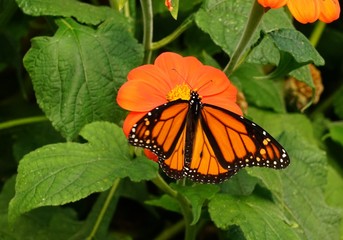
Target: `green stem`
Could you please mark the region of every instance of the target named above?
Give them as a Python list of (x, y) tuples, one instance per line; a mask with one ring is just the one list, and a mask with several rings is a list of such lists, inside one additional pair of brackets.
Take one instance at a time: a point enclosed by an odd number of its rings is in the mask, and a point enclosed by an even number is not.
[(142, 9), (143, 19), (143, 45), (145, 50), (144, 57), (144, 63), (150, 63), (151, 61), (152, 49), (153, 29), (153, 18), (152, 1), (150, 0), (140, 0), (141, 5)]
[(48, 121), (48, 119), (44, 116), (36, 116), (34, 117), (30, 117), (18, 119), (12, 120), (6, 122), (0, 123), (0, 130), (9, 128), (14, 127), (21, 125), (30, 124), (44, 121)]
[(342, 94), (343, 90), (343, 85), (341, 85), (333, 94), (329, 94), (331, 95), (323, 101), (320, 101), (320, 104), (318, 105), (317, 106), (313, 112), (311, 112), (310, 117), (312, 119), (316, 118), (317, 115), (322, 114), (328, 110), (330, 108), (331, 108), (333, 103), (338, 96)]
[(109, 4), (111, 8), (118, 10), (120, 9), (117, 9), (117, 7), (116, 0), (109, 0)]
[(152, 45), (152, 50), (155, 50), (161, 48), (174, 40), (179, 36), (186, 30), (191, 26), (193, 25), (194, 21), (194, 15), (192, 15), (186, 19), (185, 20), (176, 30), (169, 35), (162, 39), (156, 42), (153, 42)]
[(125, 5), (124, 6), (124, 14), (128, 19), (131, 15), (130, 14), (130, 10), (129, 1), (126, 1)]
[(259, 1), (254, 1), (249, 18), (242, 35), (240, 40), (228, 64), (224, 69), (223, 71), (225, 72), (227, 76), (230, 76), (234, 71), (242, 62), (242, 57), (251, 39), (258, 27), (265, 12), (265, 9), (257, 2)]
[(194, 240), (196, 237), (196, 225), (191, 225), (193, 219), (193, 215), (189, 201), (182, 195), (178, 193), (176, 198), (178, 201), (180, 205), (182, 214), (183, 214), (185, 222), (185, 240)]
[(309, 38), (309, 40), (314, 47), (316, 47), (323, 33), (326, 26), (326, 23), (325, 23), (321, 21), (317, 21), (317, 22), (314, 29)]
[(170, 239), (172, 238), (179, 233), (185, 228), (185, 221), (183, 220), (180, 221), (170, 227), (167, 228), (156, 237), (155, 240), (161, 240)]
[(99, 228), (107, 210), (112, 199), (119, 185), (120, 181), (119, 177), (118, 179), (115, 180), (110, 190), (103, 206), (100, 212), (92, 230), (88, 237), (85, 239), (90, 240), (95, 239), (95, 236)]
[(125, 15), (123, 16), (130, 17), (129, 8), (129, 1), (121, 2), (123, 1), (117, 0), (109, 0), (109, 3), (110, 7), (124, 14)]
[(152, 180), (153, 183), (160, 189), (169, 195), (174, 198), (176, 198), (177, 194), (177, 192), (168, 185), (159, 174), (155, 179)]
[(193, 214), (191, 208), (191, 206), (189, 202), (184, 196), (173, 189), (164, 181), (160, 175), (158, 175), (158, 177), (152, 180), (153, 183), (162, 190), (178, 201), (181, 209), (182, 214), (184, 218), (185, 224), (185, 240), (194, 240), (196, 236), (196, 227), (195, 225), (191, 225), (193, 218)]

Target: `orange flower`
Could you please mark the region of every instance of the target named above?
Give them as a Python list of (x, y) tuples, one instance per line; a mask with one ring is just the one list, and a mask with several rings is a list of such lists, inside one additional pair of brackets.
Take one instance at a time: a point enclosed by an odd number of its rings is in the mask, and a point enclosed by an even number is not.
[(136, 68), (130, 71), (127, 78), (129, 80), (119, 89), (117, 97), (117, 103), (123, 108), (130, 111), (129, 115), (125, 118), (123, 129), (127, 137), (133, 125), (146, 114), (153, 109), (169, 101), (173, 101), (179, 99), (189, 100), (191, 91), (197, 91), (202, 98), (202, 102), (218, 106), (231, 111), (242, 116), (242, 111), (236, 103), (237, 90), (230, 82), (223, 72), (213, 67), (204, 65), (194, 57), (183, 57), (175, 53), (167, 52), (158, 56), (153, 64), (144, 65)]
[(258, 0), (258, 1), (263, 7), (268, 8), (279, 8), (285, 6), (288, 0)]
[(320, 4), (321, 11), (319, 16), (319, 20), (320, 20), (327, 23), (331, 22), (339, 18), (340, 14), (340, 5), (338, 0), (319, 0)]
[(303, 24), (315, 22), (318, 19), (326, 23), (329, 23), (333, 21), (338, 19), (340, 14), (340, 6), (338, 0), (257, 0), (261, 5), (266, 8), (278, 8), (287, 5), (290, 11), (296, 20)]

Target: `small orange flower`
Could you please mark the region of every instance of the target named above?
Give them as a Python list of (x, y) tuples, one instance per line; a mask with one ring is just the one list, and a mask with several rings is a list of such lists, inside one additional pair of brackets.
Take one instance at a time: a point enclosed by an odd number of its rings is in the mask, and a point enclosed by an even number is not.
[(130, 111), (124, 122), (123, 130), (127, 137), (133, 125), (146, 114), (153, 109), (169, 101), (180, 99), (190, 100), (190, 91), (197, 91), (202, 98), (202, 102), (218, 106), (231, 111), (242, 116), (242, 111), (236, 103), (237, 90), (230, 82), (226, 75), (221, 71), (213, 67), (204, 65), (194, 57), (183, 57), (175, 53), (167, 52), (158, 56), (153, 64), (149, 64), (138, 67), (130, 71), (127, 78), (129, 80), (119, 89), (117, 97), (117, 103), (123, 108)]
[(338, 19), (340, 14), (340, 5), (338, 0), (257, 0), (261, 5), (266, 8), (278, 8), (287, 5), (290, 11), (296, 20), (303, 24), (315, 22), (318, 19), (326, 23), (329, 23), (333, 21)]
[(154, 161), (154, 162), (158, 162), (158, 156), (156, 154), (151, 151), (147, 149), (144, 149), (144, 153), (146, 156), (148, 158)]
[(173, 0), (165, 0), (165, 6), (169, 9), (167, 10), (172, 11), (173, 10), (172, 1)]

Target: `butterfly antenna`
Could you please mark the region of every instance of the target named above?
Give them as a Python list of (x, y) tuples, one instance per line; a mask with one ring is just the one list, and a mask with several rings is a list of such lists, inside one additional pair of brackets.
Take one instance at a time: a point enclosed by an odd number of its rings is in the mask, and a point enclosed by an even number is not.
[(191, 90), (197, 92), (201, 89), (207, 85), (213, 83), (213, 80), (211, 79), (206, 82), (198, 88), (194, 89), (193, 86), (190, 85), (186, 80), (176, 69), (171, 69), (174, 71), (175, 71), (184, 82), (185, 84), (189, 86), (190, 89), (193, 89)]
[(198, 91), (202, 88), (209, 84), (212, 84), (213, 82), (213, 81), (211, 78), (210, 80), (206, 82), (197, 89), (197, 91)]

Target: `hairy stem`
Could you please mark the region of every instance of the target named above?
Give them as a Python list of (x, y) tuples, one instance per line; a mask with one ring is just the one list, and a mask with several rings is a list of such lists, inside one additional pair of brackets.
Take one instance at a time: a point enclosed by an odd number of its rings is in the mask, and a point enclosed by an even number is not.
[(194, 240), (196, 237), (196, 227), (195, 225), (191, 225), (193, 218), (193, 214), (191, 209), (191, 205), (187, 199), (184, 196), (173, 189), (164, 181), (160, 175), (158, 175), (158, 177), (152, 180), (153, 183), (162, 190), (169, 195), (177, 200), (181, 209), (182, 214), (184, 218), (185, 234), (185, 240)]
[(167, 228), (158, 235), (155, 239), (156, 240), (161, 240), (170, 239), (174, 237), (179, 233), (185, 228), (185, 222), (184, 220), (180, 220), (180, 221), (171, 226)]
[(318, 21), (316, 24), (314, 29), (309, 38), (309, 40), (314, 47), (316, 47), (323, 33), (326, 26), (326, 23), (322, 22), (323, 21)]
[(194, 21), (194, 15), (192, 15), (186, 19), (185, 20), (176, 30), (169, 35), (162, 39), (156, 42), (152, 43), (152, 50), (155, 50), (161, 48), (174, 40), (179, 36), (186, 30), (191, 26), (193, 25)]
[(259, 25), (263, 16), (265, 12), (265, 9), (256, 1), (254, 1), (253, 8), (252, 6), (251, 12), (244, 30), (240, 40), (234, 52), (233, 53), (229, 62), (223, 71), (225, 72), (227, 76), (230, 76), (233, 72), (242, 62), (242, 56), (244, 55), (245, 51), (249, 44), (251, 39)]
[(22, 125), (30, 124), (44, 121), (48, 121), (48, 119), (44, 116), (37, 116), (33, 117), (30, 117), (18, 119), (8, 121), (1, 123), (0, 124), (0, 130), (5, 129)]
[(140, 0), (141, 5), (142, 9), (143, 21), (143, 45), (145, 50), (144, 57), (144, 63), (150, 63), (151, 61), (152, 49), (153, 29), (153, 18), (152, 1), (150, 0)]
[(119, 185), (120, 181), (119, 177), (118, 179), (115, 180), (108, 194), (104, 204), (97, 218), (93, 228), (91, 232), (87, 238), (87, 240), (93, 240), (101, 224), (106, 212), (113, 197)]

